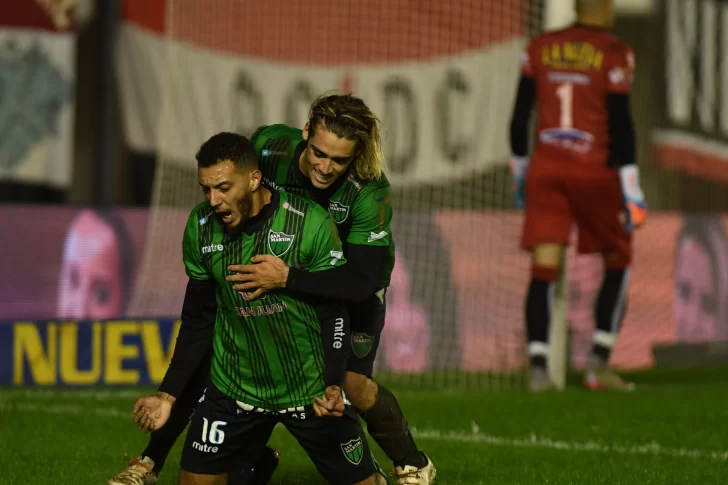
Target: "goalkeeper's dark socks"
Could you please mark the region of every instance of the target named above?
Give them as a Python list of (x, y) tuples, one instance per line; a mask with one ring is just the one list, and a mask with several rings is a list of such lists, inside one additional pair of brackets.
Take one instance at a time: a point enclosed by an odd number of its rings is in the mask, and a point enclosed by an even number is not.
[(360, 414), (367, 424), (367, 431), (396, 466), (402, 466), (409, 465), (421, 468), (427, 465), (427, 458), (419, 451), (409, 430), (408, 425), (396, 398), (388, 389), (378, 383), (378, 393), (374, 404), (368, 411)]
[(627, 306), (627, 291), (630, 273), (628, 269), (606, 269), (601, 289), (596, 302), (595, 309), (596, 330), (594, 334), (592, 354), (605, 361), (609, 360), (611, 350), (616, 340)]
[(526, 315), (527, 333), (529, 345), (528, 349), (531, 367), (546, 368), (547, 364), (548, 348), (548, 338), (550, 325), (551, 311), (553, 307), (553, 302), (555, 282), (534, 278), (530, 284), (526, 300)]

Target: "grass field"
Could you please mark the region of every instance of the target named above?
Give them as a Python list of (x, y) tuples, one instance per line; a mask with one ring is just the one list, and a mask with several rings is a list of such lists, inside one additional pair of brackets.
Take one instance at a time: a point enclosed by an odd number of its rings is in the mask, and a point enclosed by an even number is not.
[[(439, 485), (572, 484), (635, 484), (728, 484), (728, 369), (704, 369), (700, 370), (648, 372), (631, 376), (641, 387), (629, 394), (590, 393), (579, 388), (575, 377), (572, 388), (562, 393), (530, 394), (524, 391), (418, 390), (399, 384), (396, 390), (421, 448), (429, 454), (438, 468)], [(137, 397), (151, 389), (101, 390), (91, 391), (0, 389), (0, 485), (58, 484), (101, 485), (142, 450), (147, 440), (130, 422), (130, 407)], [(322, 484), (306, 456), (284, 430), (276, 430), (272, 443), (282, 454), (281, 465), (275, 475), (272, 484)], [(171, 485), (177, 481), (180, 439), (160, 478), (159, 485)], [(383, 465), (388, 464), (382, 453), (377, 453)]]

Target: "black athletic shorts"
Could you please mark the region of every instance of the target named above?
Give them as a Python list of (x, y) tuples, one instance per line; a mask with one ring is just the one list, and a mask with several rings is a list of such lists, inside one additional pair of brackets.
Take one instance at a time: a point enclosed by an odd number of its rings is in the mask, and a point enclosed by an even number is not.
[(365, 375), (371, 378), (382, 331), (385, 323), (386, 307), (386, 288), (378, 291), (363, 302), (347, 305), (350, 318), (351, 348), (346, 367), (347, 371)]
[(181, 462), (181, 468), (193, 473), (214, 475), (233, 472), (245, 468), (251, 468), (266, 445), (276, 424), (282, 423), (304, 449), (322, 476), (334, 485), (351, 485), (364, 480), (375, 473), (377, 469), (358, 416), (349, 405), (343, 416), (338, 418), (322, 418), (316, 416), (311, 406), (306, 406), (300, 411), (290, 411), (283, 413), (245, 410), (233, 399), (224, 394), (208, 381), (208, 386), (196, 409), (186, 436)]

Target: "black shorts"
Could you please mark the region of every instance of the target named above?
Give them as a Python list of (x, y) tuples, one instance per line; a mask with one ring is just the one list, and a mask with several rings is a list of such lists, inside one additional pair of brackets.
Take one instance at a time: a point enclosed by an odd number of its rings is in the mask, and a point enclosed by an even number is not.
[(322, 476), (334, 485), (350, 485), (364, 480), (376, 472), (377, 468), (356, 412), (349, 406), (341, 418), (321, 418), (316, 416), (311, 406), (306, 406), (303, 411), (286, 413), (246, 411), (233, 399), (224, 394), (209, 382), (208, 387), (198, 405), (187, 433), (181, 460), (181, 468), (192, 473), (215, 475), (237, 471), (243, 468), (251, 468), (266, 445), (276, 424), (282, 422), (304, 449)]
[(365, 301), (347, 306), (350, 317), (351, 349), (347, 362), (346, 370), (352, 372), (364, 375), (371, 378), (382, 331), (385, 323), (386, 307), (386, 288), (372, 295)]

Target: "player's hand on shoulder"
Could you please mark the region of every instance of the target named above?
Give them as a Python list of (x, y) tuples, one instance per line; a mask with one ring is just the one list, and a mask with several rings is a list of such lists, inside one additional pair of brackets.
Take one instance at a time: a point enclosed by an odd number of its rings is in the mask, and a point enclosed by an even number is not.
[(513, 184), (512, 188), (515, 206), (519, 209), (523, 209), (525, 206), (525, 194), (526, 174), (529, 162), (528, 157), (521, 157), (513, 156), (510, 163), (510, 167), (513, 179)]
[(342, 416), (345, 409), (342, 392), (339, 386), (332, 385), (327, 387), (324, 391), (324, 396), (314, 398), (313, 409), (317, 416), (322, 417), (338, 417)]
[(632, 164), (621, 167), (619, 173), (625, 202), (627, 219), (625, 225), (628, 231), (643, 225), (647, 217), (648, 207), (642, 190), (639, 181), (639, 171), (636, 165)]
[(133, 407), (133, 420), (139, 429), (145, 432), (157, 430), (164, 426), (169, 418), (175, 398), (167, 393), (160, 392), (151, 396), (145, 396), (138, 399)]

